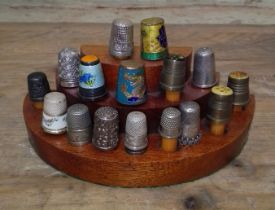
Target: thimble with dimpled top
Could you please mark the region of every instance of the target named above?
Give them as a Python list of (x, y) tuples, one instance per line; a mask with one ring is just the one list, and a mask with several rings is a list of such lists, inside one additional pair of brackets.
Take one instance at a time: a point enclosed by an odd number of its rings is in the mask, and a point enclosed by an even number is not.
[(29, 95), (30, 99), (35, 102), (43, 101), (46, 94), (50, 92), (49, 83), (47, 79), (47, 76), (42, 72), (34, 72), (30, 74), (29, 74), (27, 78)]
[(139, 111), (132, 111), (134, 112), (130, 112), (127, 116), (125, 130), (125, 138), (124, 145), (127, 152), (131, 154), (140, 154), (144, 152), (148, 144), (147, 133), (147, 124), (146, 117), (144, 113)]
[(65, 132), (67, 127), (66, 116), (67, 104), (66, 97), (63, 93), (57, 92), (51, 92), (47, 94), (46, 94), (44, 98), (44, 103), (42, 121), (42, 127), (45, 132), (52, 134), (60, 134)]

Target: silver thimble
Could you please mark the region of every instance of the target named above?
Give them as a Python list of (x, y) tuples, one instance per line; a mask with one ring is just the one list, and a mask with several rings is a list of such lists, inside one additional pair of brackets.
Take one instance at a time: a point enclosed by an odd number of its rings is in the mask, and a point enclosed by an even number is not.
[(185, 57), (181, 55), (172, 54), (164, 58), (163, 70), (162, 68), (160, 79), (160, 85), (163, 89), (173, 91), (179, 91), (183, 89), (185, 80), (186, 64), (186, 59)]
[(132, 56), (134, 48), (133, 37), (133, 24), (130, 20), (126, 19), (115, 19), (112, 24), (110, 39), (109, 44), (109, 53), (113, 56), (120, 59), (125, 59)]
[(194, 58), (194, 62), (192, 80), (192, 84), (197, 87), (202, 88), (209, 88), (213, 86), (217, 83), (216, 77), (215, 66), (215, 58), (214, 53), (211, 48), (205, 47), (201, 48), (199, 48), (195, 53)]
[(117, 110), (111, 107), (105, 106), (107, 107), (102, 107), (96, 110), (94, 114), (94, 125), (92, 142), (95, 147), (102, 150), (109, 150), (113, 149), (118, 145), (119, 118)]
[(61, 50), (58, 55), (58, 76), (60, 85), (64, 87), (76, 87), (78, 86), (79, 76), (79, 55), (77, 50), (72, 48), (65, 48)]
[(177, 108), (171, 107), (167, 107), (169, 108), (165, 108), (162, 113), (161, 118), (159, 130), (159, 132), (162, 137), (169, 138), (178, 138), (181, 134), (181, 113)]
[(200, 108), (199, 104), (193, 101), (187, 101), (180, 104), (181, 117), (181, 121), (182, 131), (180, 141), (179, 141), (181, 145), (189, 145), (196, 144), (199, 142), (200, 138)]
[(42, 121), (42, 127), (45, 132), (52, 134), (60, 134), (65, 132), (67, 127), (66, 116), (67, 104), (66, 97), (63, 93), (57, 92), (51, 92), (47, 94), (46, 94), (44, 98), (44, 103)]
[(72, 145), (79, 146), (83, 145), (90, 142), (92, 137), (91, 135), (92, 131), (92, 125), (89, 110), (87, 106), (83, 104), (75, 104), (71, 106), (70, 106), (67, 111), (67, 133), (69, 141)]
[(146, 117), (144, 113), (139, 111), (132, 111), (134, 112), (130, 112), (127, 116), (125, 130), (125, 138), (124, 145), (127, 152), (131, 154), (140, 154), (144, 152), (148, 144), (147, 133), (147, 124)]

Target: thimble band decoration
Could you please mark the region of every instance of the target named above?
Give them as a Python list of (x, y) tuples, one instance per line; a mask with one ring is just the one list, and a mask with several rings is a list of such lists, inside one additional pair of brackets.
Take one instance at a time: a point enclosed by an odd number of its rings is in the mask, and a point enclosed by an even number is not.
[(45, 132), (53, 134), (60, 134), (65, 132), (67, 127), (66, 118), (67, 114), (66, 113), (62, 115), (58, 116), (53, 116), (49, 115), (44, 112), (43, 111), (42, 122), (42, 127)]
[(30, 74), (29, 74), (27, 78), (29, 95), (30, 99), (35, 102), (43, 101), (46, 94), (50, 92), (49, 81), (48, 83), (47, 76), (42, 72), (34, 72)]

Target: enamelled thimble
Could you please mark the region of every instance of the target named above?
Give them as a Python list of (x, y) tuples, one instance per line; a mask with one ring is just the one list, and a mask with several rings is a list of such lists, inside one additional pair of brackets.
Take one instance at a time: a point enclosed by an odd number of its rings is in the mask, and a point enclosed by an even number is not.
[(43, 130), (47, 133), (54, 134), (60, 134), (65, 132), (66, 130), (67, 125), (66, 118), (66, 114), (67, 106), (66, 97), (63, 93), (57, 92), (51, 92), (47, 94), (46, 94), (44, 98), (44, 103), (42, 121), (42, 126)]
[(190, 145), (198, 143), (200, 139), (200, 108), (199, 104), (193, 101), (185, 101), (187, 102), (183, 102), (180, 104), (181, 118), (181, 123), (182, 131), (180, 140), (180, 144), (183, 145)]
[(69, 141), (72, 145), (79, 146), (83, 145), (90, 142), (92, 138), (91, 134), (92, 132), (92, 125), (89, 110), (87, 106), (83, 104), (75, 104), (71, 106), (70, 106), (67, 111), (67, 133)]
[(94, 125), (92, 142), (95, 147), (102, 150), (109, 150), (113, 149), (118, 145), (119, 118), (117, 110), (111, 107), (105, 106), (107, 107), (102, 107), (96, 110), (94, 114)]
[(112, 24), (110, 39), (109, 44), (109, 53), (116, 58), (121, 59), (125, 59), (132, 56), (134, 48), (133, 37), (133, 24), (130, 20), (126, 19), (115, 19)]
[(153, 17), (151, 18), (143, 19), (141, 22), (141, 58), (145, 59), (146, 60), (159, 60), (163, 58), (167, 55), (168, 51), (167, 44), (167, 38), (165, 30), (164, 21), (164, 19), (157, 17)]
[(59, 82), (62, 87), (77, 87), (79, 83), (79, 55), (77, 50), (72, 48), (65, 48), (61, 50), (58, 55), (58, 74)]
[(216, 77), (215, 66), (215, 58), (214, 53), (211, 48), (205, 47), (201, 48), (200, 48), (195, 52), (194, 59), (194, 64), (193, 69), (192, 84), (195, 86), (201, 88), (209, 88), (213, 86), (217, 83)]
[(101, 64), (98, 57), (97, 57), (93, 55), (87, 55), (82, 57), (80, 61), (79, 72), (79, 94), (82, 99), (94, 101), (99, 99), (106, 95), (105, 81), (103, 73)]
[(147, 124), (146, 117), (144, 113), (139, 111), (132, 111), (134, 112), (130, 112), (127, 116), (125, 130), (125, 139), (124, 143), (126, 151), (131, 154), (139, 154), (144, 153), (148, 144), (147, 133)]

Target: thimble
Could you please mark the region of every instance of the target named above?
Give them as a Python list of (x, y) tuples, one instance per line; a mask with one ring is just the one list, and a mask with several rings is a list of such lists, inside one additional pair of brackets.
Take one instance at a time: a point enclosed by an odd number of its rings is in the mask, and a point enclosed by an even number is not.
[(46, 76), (43, 72), (34, 72), (30, 74), (29, 74), (27, 78), (28, 83), (28, 87), (29, 95), (30, 99), (35, 102), (39, 102), (44, 100), (44, 96), (48, 93), (50, 92), (49, 83)]
[(199, 142), (200, 138), (200, 108), (199, 104), (193, 101), (185, 101), (187, 102), (183, 102), (180, 104), (181, 118), (181, 123), (182, 131), (180, 140), (180, 144), (183, 145), (189, 145), (196, 144)]
[(83, 104), (75, 104), (71, 106), (70, 106), (67, 111), (67, 133), (69, 141), (72, 145), (79, 146), (83, 145), (90, 142), (92, 138), (91, 134), (92, 132), (92, 125), (89, 110), (87, 106)]
[(168, 53), (166, 31), (165, 33), (164, 19), (157, 17), (153, 17), (151, 18), (143, 19), (141, 22), (141, 58), (145, 59), (146, 60), (159, 60), (165, 57)]
[(112, 24), (110, 39), (109, 44), (109, 53), (116, 58), (121, 59), (125, 59), (132, 56), (134, 48), (133, 37), (133, 24), (130, 20), (126, 19), (115, 19)]
[(125, 138), (124, 145), (127, 152), (131, 154), (140, 154), (144, 152), (148, 144), (147, 133), (147, 124), (146, 117), (144, 113), (139, 111), (132, 111), (134, 112), (130, 112), (127, 116), (125, 130)]
[(101, 64), (97, 56), (91, 55), (85, 55), (87, 56), (83, 56), (80, 60), (79, 73), (79, 94), (82, 99), (94, 101), (99, 99), (106, 95), (105, 81), (103, 73)]
[(63, 48), (58, 54), (58, 76), (60, 85), (64, 87), (77, 87), (79, 83), (79, 55), (77, 50), (72, 48)]
[(115, 148), (117, 146), (118, 142), (119, 118), (117, 110), (111, 107), (105, 106), (107, 107), (102, 107), (96, 110), (94, 114), (94, 125), (92, 142), (95, 147), (101, 150), (111, 150)]
[(57, 92), (51, 92), (47, 94), (46, 94), (44, 98), (44, 103), (42, 119), (42, 126), (43, 130), (47, 133), (54, 134), (60, 134), (65, 132), (66, 130), (67, 125), (66, 118), (66, 114), (67, 106), (66, 97), (63, 93)]
[(192, 79), (192, 84), (197, 87), (202, 88), (209, 88), (213, 86), (217, 83), (216, 77), (215, 66), (215, 58), (214, 53), (211, 48), (205, 47), (204, 48), (200, 48), (195, 52), (194, 59), (194, 63)]
[(122, 61), (119, 67), (118, 78), (117, 82), (116, 95), (116, 100), (120, 103), (126, 105), (136, 105), (141, 104), (145, 102), (147, 98), (146, 88), (144, 74), (144, 66), (142, 63), (132, 60), (124, 60), (126, 61)]

